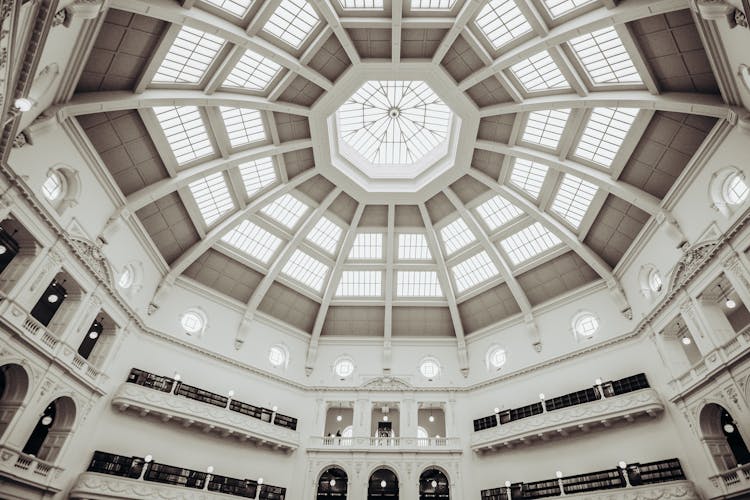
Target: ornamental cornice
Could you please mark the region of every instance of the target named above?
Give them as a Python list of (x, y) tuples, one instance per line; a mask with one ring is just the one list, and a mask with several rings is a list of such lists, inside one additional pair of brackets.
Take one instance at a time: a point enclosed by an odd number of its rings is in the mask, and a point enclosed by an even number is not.
[(224, 494), (217, 494), (204, 490), (197, 490), (189, 488), (173, 486), (89, 472), (85, 472), (79, 476), (70, 493), (69, 499), (92, 500), (117, 499), (140, 500), (225, 500), (229, 497)]

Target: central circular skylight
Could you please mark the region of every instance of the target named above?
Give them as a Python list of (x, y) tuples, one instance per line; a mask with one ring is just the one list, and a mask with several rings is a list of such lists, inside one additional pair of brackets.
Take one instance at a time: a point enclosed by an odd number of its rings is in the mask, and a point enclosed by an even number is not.
[(374, 165), (413, 165), (447, 139), (453, 112), (424, 81), (367, 81), (336, 111), (341, 139)]

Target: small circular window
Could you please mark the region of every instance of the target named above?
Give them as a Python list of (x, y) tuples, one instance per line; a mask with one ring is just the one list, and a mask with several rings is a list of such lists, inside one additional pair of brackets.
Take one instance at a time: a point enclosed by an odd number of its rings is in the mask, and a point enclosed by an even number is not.
[(126, 266), (121, 273), (118, 279), (118, 286), (123, 289), (129, 289), (133, 285), (134, 277), (134, 272), (130, 266)]
[(728, 176), (724, 185), (724, 197), (727, 203), (733, 205), (737, 205), (743, 202), (747, 198), (749, 189), (742, 175), (736, 172)]
[(48, 176), (42, 186), (43, 195), (50, 201), (55, 201), (62, 195), (64, 183), (63, 178), (60, 173), (53, 171), (48, 174)]
[(506, 363), (507, 359), (506, 352), (503, 348), (497, 347), (491, 349), (488, 355), (488, 362), (490, 366), (495, 369), (499, 369)]
[(577, 315), (574, 320), (573, 325), (575, 333), (580, 337), (589, 338), (593, 336), (599, 329), (599, 321), (597, 317), (591, 313), (587, 312), (584, 312)]
[(426, 358), (420, 363), (419, 368), (421, 374), (426, 378), (430, 380), (434, 378), (439, 374), (440, 368), (439, 364), (437, 360), (433, 358)]
[(338, 377), (342, 379), (346, 378), (353, 374), (354, 370), (354, 364), (352, 360), (348, 358), (344, 358), (337, 361), (334, 366), (334, 371)]
[(202, 313), (196, 310), (189, 310), (184, 313), (181, 318), (181, 325), (187, 334), (192, 335), (201, 333), (205, 327), (205, 319)]
[(286, 362), (287, 358), (287, 354), (286, 350), (281, 346), (276, 345), (271, 347), (268, 355), (268, 359), (272, 366), (277, 367), (283, 366)]
[(657, 293), (661, 291), (663, 286), (663, 281), (660, 274), (656, 269), (652, 269), (649, 274), (648, 281), (649, 287), (652, 291)]

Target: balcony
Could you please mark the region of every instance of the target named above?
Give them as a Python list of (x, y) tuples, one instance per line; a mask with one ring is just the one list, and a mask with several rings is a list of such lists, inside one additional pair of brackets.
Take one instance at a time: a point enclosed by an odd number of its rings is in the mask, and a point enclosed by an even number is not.
[(0, 445), (0, 473), (4, 476), (9, 477), (18, 482), (35, 488), (50, 492), (59, 492), (62, 488), (57, 484), (57, 480), (63, 471), (63, 469), (32, 456), (23, 453), (7, 446)]
[(271, 410), (254, 406), (181, 383), (170, 378), (155, 375), (133, 368), (127, 382), (122, 385), (113, 397), (112, 404), (122, 411), (132, 410), (142, 417), (149, 415), (158, 416), (162, 421), (180, 423), (184, 428), (197, 427), (206, 432), (214, 432), (225, 438), (237, 438), (242, 441), (290, 453), (299, 447), (300, 438), (296, 428), (296, 419), (279, 414)]
[(750, 490), (750, 464), (745, 464), (720, 473), (709, 478), (714, 488), (710, 498), (723, 498), (749, 492)]
[(398, 452), (437, 453), (462, 453), (460, 438), (454, 437), (433, 437), (427, 438), (405, 437), (375, 437), (363, 436), (359, 437), (313, 436), (309, 440), (308, 451), (383, 452), (381, 453)]

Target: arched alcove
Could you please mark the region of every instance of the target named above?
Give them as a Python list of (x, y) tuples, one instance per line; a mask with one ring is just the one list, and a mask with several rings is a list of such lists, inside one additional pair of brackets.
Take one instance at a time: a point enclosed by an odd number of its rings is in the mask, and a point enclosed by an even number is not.
[(318, 480), (317, 493), (317, 500), (342, 499), (346, 499), (348, 491), (348, 477), (345, 471), (339, 467), (330, 467), (323, 472)]
[(380, 468), (371, 473), (368, 483), (368, 493), (367, 500), (383, 500), (381, 499), (396, 500), (399, 498), (399, 489), (398, 478), (394, 472), (389, 469), (384, 468)]
[(54, 463), (67, 439), (71, 434), (76, 420), (76, 407), (74, 402), (69, 396), (63, 396), (54, 400), (45, 408), (26, 442), (23, 449), (23, 453), (35, 456), (47, 462)]
[(29, 378), (25, 369), (21, 366), (17, 364), (7, 364), (0, 367), (0, 438), (3, 437), (12, 420), (25, 400), (28, 391), (29, 383)]
[(419, 481), (419, 499), (423, 500), (442, 499), (446, 500), (450, 498), (450, 490), (448, 478), (442, 470), (432, 467), (422, 472)]
[(734, 468), (739, 464), (750, 463), (750, 452), (731, 414), (721, 405), (714, 403), (709, 403), (702, 408), (699, 415), (699, 423), (702, 436), (702, 440), (707, 447), (715, 462), (717, 467), (720, 471)]

